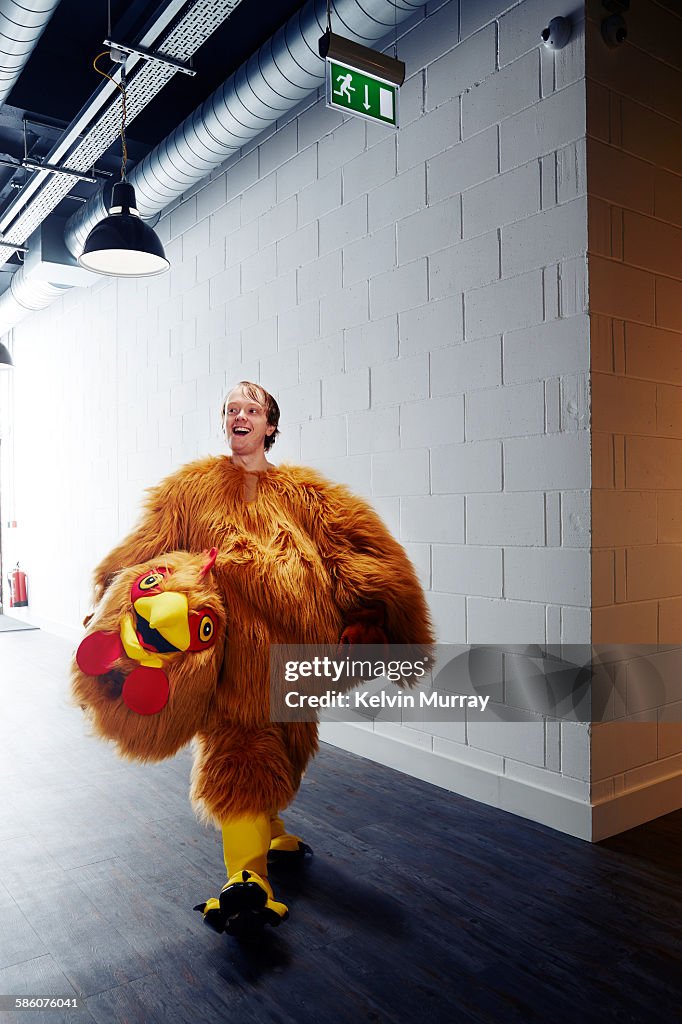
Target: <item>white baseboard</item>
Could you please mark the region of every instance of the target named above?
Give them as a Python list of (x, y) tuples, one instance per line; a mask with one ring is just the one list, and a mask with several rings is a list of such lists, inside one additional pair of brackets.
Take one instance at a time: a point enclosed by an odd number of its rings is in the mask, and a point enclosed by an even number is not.
[(682, 774), (653, 780), (645, 786), (624, 792), (592, 806), (592, 841), (596, 842), (621, 833), (664, 815), (682, 808)]
[(427, 750), (349, 723), (322, 723), (320, 730), (321, 740), (466, 797), (523, 817), (570, 835), (588, 841), (592, 840), (592, 809), (589, 803), (577, 800), (555, 791), (545, 790)]

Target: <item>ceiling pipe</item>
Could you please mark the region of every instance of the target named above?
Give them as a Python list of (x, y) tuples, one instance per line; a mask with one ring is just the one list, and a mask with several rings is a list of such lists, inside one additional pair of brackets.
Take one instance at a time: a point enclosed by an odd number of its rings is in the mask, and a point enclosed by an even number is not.
[[(310, 0), (167, 137), (133, 169), (127, 178), (135, 187), (140, 214), (147, 219), (160, 213), (171, 203), (312, 94), (324, 82), (324, 63), (318, 53), (318, 40), (326, 29), (326, 0)], [(332, 25), (336, 33), (368, 46), (392, 34), (394, 28), (425, 6), (425, 0), (361, 0), (337, 0), (332, 6)], [(64, 288), (49, 296), (41, 280), (34, 295), (31, 291), (31, 278), (25, 273), (16, 294), (9, 289), (0, 298), (0, 335), (35, 309), (47, 307)], [(108, 213), (102, 189), (68, 219), (64, 235), (65, 245), (75, 259), (80, 255), (90, 229)], [(19, 317), (19, 303), (26, 307)]]
[(0, 0), (0, 105), (5, 103), (38, 41), (58, 5), (61, 0)]
[[(305, 99), (324, 82), (324, 63), (318, 54), (318, 40), (326, 28), (326, 0), (310, 1), (267, 41), (165, 139), (134, 168), (128, 178), (135, 187), (139, 213), (145, 218), (160, 212)], [(407, 18), (425, 5), (424, 0), (362, 0), (336, 0), (331, 11), (334, 31), (369, 46), (382, 39)], [(88, 232), (106, 213), (101, 191), (68, 219), (65, 236), (66, 246), (76, 258), (81, 254)]]
[[(70, 175), (53, 174), (46, 164), (61, 166), (64, 162), (69, 170), (88, 172), (119, 135), (121, 128), (121, 98), (117, 84), (120, 80), (120, 66), (97, 89), (71, 123), (47, 156), (45, 166), (37, 169), (0, 216), (0, 264), (12, 255), (12, 245), (24, 243), (72, 189), (73, 183)], [(224, 22), (239, 4), (239, 0), (158, 0), (158, 5), (137, 42), (147, 48), (158, 49), (167, 57), (183, 61), (189, 59), (218, 26)], [(126, 109), (128, 126), (176, 73), (171, 63), (145, 59), (132, 53), (126, 62)]]
[(25, 267), (21, 266), (13, 275), (9, 286), (0, 299), (0, 303), (2, 307), (1, 320), (1, 328), (3, 335), (32, 312), (47, 307), (70, 287), (52, 284), (41, 280), (32, 279), (26, 275)]

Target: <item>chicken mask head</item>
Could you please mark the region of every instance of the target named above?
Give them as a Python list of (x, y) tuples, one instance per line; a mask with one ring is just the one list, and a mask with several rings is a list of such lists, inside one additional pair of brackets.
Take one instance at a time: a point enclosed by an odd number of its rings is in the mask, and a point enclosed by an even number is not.
[(90, 717), (97, 735), (115, 741), (121, 755), (142, 760), (159, 760), (172, 756), (204, 726), (211, 708), (224, 655), (226, 614), (216, 583), (214, 570), (217, 550), (200, 555), (176, 551), (120, 571), (106, 591), (72, 662), (72, 694)]

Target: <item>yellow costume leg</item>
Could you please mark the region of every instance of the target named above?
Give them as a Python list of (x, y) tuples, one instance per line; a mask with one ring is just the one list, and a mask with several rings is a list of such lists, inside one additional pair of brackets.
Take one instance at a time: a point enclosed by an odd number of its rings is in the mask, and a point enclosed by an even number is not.
[(276, 812), (270, 819), (270, 843), (268, 853), (268, 863), (272, 866), (280, 866), (302, 862), (312, 856), (312, 849), (297, 836), (287, 832), (283, 820)]
[(270, 822), (268, 814), (232, 818), (222, 824), (223, 850), (228, 880), (217, 899), (211, 899), (194, 908), (203, 912), (205, 922), (217, 931), (225, 931), (237, 935), (248, 935), (260, 932), (265, 924), (277, 925), (288, 917), (288, 908), (282, 903), (276, 901), (267, 877), (267, 854), (270, 841)]

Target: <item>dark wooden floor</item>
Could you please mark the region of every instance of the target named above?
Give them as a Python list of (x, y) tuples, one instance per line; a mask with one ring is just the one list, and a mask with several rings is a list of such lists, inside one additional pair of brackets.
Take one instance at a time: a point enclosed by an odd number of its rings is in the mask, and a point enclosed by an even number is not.
[(107, 747), (85, 736), (80, 713), (67, 705), (65, 677), (70, 645), (45, 633), (19, 632), (0, 635), (0, 994), (79, 995), (83, 1008), (73, 1012), (0, 1014), (2, 1020), (164, 1024), (220, 1020), (244, 1024), (447, 1022), (569, 1024), (612, 1021), (669, 1023), (682, 1021), (682, 812), (594, 846), (440, 790), (329, 747), (321, 751), (287, 820), (316, 850), (309, 868), (278, 880), (276, 891), (291, 907), (291, 920), (257, 947), (245, 947), (204, 927), (191, 905), (218, 891), (224, 877), (218, 834), (196, 824), (187, 800), (189, 753), (156, 767), (124, 764)]

